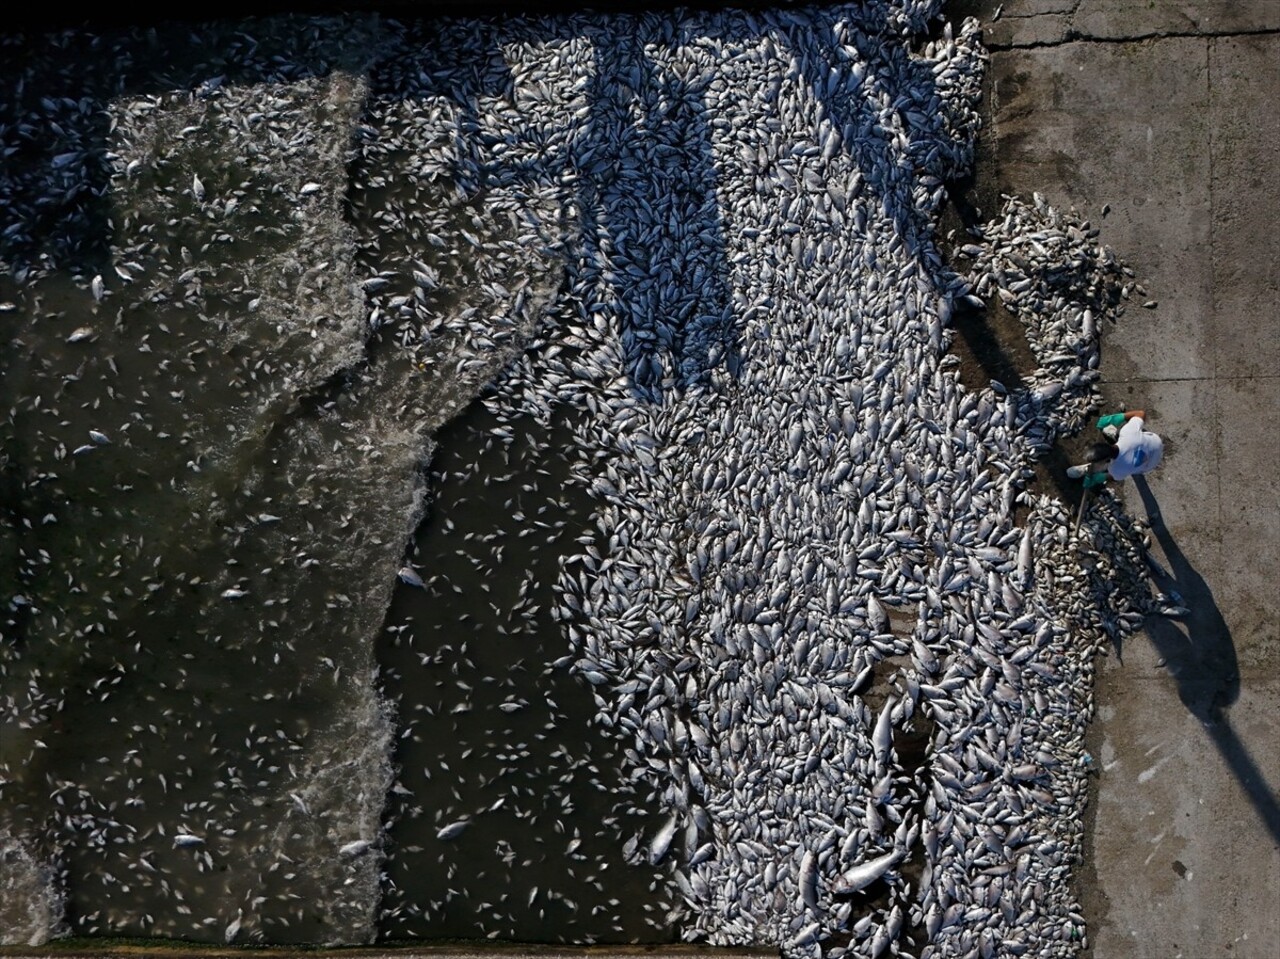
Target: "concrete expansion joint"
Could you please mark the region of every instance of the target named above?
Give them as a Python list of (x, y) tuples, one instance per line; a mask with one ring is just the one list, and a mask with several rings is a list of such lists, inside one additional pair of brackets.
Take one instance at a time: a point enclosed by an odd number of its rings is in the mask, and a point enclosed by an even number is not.
[(1210, 383), (1219, 381), (1228, 382), (1242, 382), (1265, 381), (1280, 379), (1280, 374), (1254, 373), (1241, 374), (1151, 377), (1134, 377), (1114, 379), (1102, 378), (1099, 382), (1103, 384), (1119, 385), (1124, 384), (1188, 383), (1193, 382), (1203, 382)]
[[(1043, 48), (1050, 48), (1074, 44), (1126, 44), (1152, 40), (1180, 39), (1197, 38), (1206, 40), (1241, 37), (1280, 35), (1280, 28), (1264, 28), (1228, 31), (1155, 31), (1115, 37), (1082, 34), (1072, 28), (1067, 28), (1060, 38), (1017, 43), (986, 42), (986, 47), (992, 51), (1031, 50)], [(1022, 17), (1017, 19), (1034, 19), (1034, 17)], [(1001, 19), (1015, 19), (1013, 16)]]

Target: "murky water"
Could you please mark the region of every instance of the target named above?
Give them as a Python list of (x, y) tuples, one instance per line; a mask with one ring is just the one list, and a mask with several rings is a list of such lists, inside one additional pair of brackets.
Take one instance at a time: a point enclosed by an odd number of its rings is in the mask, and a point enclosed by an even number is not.
[[(459, 342), (479, 328), (478, 308), (504, 327), (536, 313), (537, 291), (558, 277), (536, 250), (506, 264), (504, 286), (474, 264), (519, 242), (510, 222), (480, 220), (489, 207), (439, 183), (425, 199), (396, 185), (408, 158), (365, 152), (350, 171), (348, 146), (370, 120), (363, 79), (347, 69), (371, 53), (371, 21), (268, 23), (254, 36), (231, 27), (137, 31), (94, 40), (74, 34), (11, 42), (8, 199), (3, 321), (9, 340), (0, 392), (3, 423), (5, 618), (1, 650), (0, 827), (15, 938), (38, 937), (65, 895), (65, 927), (77, 933), (156, 934), (210, 940), (359, 941), (374, 935), (381, 857), (390, 850), (383, 934), (643, 939), (668, 926), (654, 870), (627, 875), (619, 853), (639, 802), (619, 780), (615, 740), (586, 721), (594, 711), (586, 684), (549, 664), (568, 652), (547, 591), (585, 520), (563, 498), (563, 470), (540, 442), (535, 464), (474, 463), (464, 477), (442, 465), (432, 522), (418, 532), (413, 553), (424, 566), (458, 564), (446, 606), (432, 593), (397, 592), (389, 625), (417, 623), (377, 651), (390, 671), (382, 691), (373, 654), (406, 542), (421, 513), (432, 433), (505, 363), (520, 337), (494, 329), (488, 359), (453, 368)], [(359, 281), (407, 258), (432, 275), (430, 336), (395, 311), (402, 281), (362, 290)], [(486, 534), (505, 562), (495, 580), (468, 576), (449, 530), (500, 519)], [(530, 549), (499, 501), (468, 513), (467, 498), (538, 480), (540, 467), (558, 484), (509, 494), (529, 507)], [(394, 735), (400, 776), (390, 835), (381, 838)], [(435, 869), (441, 817), (472, 823)], [(439, 451), (438, 465), (468, 458), (463, 428)], [(434, 686), (443, 671), (475, 694)], [(474, 255), (457, 256), (463, 230)], [(68, 191), (49, 193), (64, 170)]]
[[(520, 420), (503, 423), (478, 405), (442, 432), (431, 472), (432, 499), (428, 518), (415, 537), (413, 560), (425, 586), (399, 586), (379, 649), (386, 691), (398, 707), (397, 782), (392, 798), (391, 857), (381, 930), (389, 938), (436, 936), (552, 941), (655, 941), (673, 937), (671, 892), (665, 870), (627, 864), (621, 850), (658, 825), (643, 813), (647, 797), (627, 781), (621, 754), (625, 745), (612, 730), (597, 727), (591, 688), (570, 673), (556, 585), (561, 562), (592, 542), (591, 504), (582, 488), (569, 482), (574, 433), (562, 422), (550, 431)], [(463, 830), (454, 838), (440, 838), (450, 825)]]
[[(375, 565), (353, 573), (339, 560), (363, 545), (328, 519), (338, 512), (388, 532), (407, 523), (411, 495), (391, 493), (389, 507), (351, 501), (348, 483), (391, 479), (341, 456), (359, 442), (332, 412), (309, 415), (299, 401), (358, 353), (363, 335), (360, 303), (351, 292), (352, 247), (340, 233), (337, 198), (301, 197), (299, 175), (340, 182), (343, 155), (326, 150), (321, 139), (258, 164), (236, 129), (262, 106), (264, 91), (246, 88), (196, 111), (186, 93), (114, 98), (106, 108), (116, 124), (105, 145), (141, 163), (111, 185), (107, 216), (114, 225), (109, 261), (96, 264), (98, 280), (55, 268), (12, 291), (11, 352), (4, 382), (14, 618), (5, 632), (7, 720), (26, 734), (5, 736), (5, 808), (18, 834), (36, 836), (63, 871), (71, 929), (222, 938), (230, 923), (308, 940), (349, 937), (365, 923), (377, 879), (371, 864), (341, 861), (336, 848), (377, 825), (388, 728), (369, 682), (365, 643), (388, 587)], [(271, 90), (272, 120), (285, 130), (350, 126), (360, 103), (336, 76)], [(414, 468), (392, 446), (382, 451), (389, 474)]]

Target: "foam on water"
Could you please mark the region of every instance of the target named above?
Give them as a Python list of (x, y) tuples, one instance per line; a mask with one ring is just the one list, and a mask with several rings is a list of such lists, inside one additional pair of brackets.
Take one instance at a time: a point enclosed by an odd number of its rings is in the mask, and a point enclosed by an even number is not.
[(34, 851), (29, 843), (21, 837), (10, 834), (0, 837), (0, 928), (3, 932), (1, 943), (39, 945), (64, 931), (62, 921), (63, 907), (61, 886), (46, 857)]

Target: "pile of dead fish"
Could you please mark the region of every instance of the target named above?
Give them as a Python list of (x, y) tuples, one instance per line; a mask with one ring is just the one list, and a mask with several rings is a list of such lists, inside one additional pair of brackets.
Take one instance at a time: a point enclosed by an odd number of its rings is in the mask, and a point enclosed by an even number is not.
[[(1043, 505), (1023, 529), (1014, 522), (1031, 458), (1061, 429), (1080, 424), (1096, 365), (1097, 324), (1114, 304), (1110, 254), (1043, 205), (991, 226), (980, 264), (1022, 258), (1024, 275), (950, 274), (931, 239), (945, 180), (967, 168), (982, 55), (973, 23), (912, 55), (900, 7), (725, 16), (691, 34), (650, 18), (628, 25), (629, 45), (592, 38), (593, 71), (574, 84), (575, 65), (563, 55), (511, 71), (541, 91), (575, 91), (541, 127), (522, 111), (523, 137), (494, 133), (494, 143), (556, 143), (565, 115), (590, 119), (589, 135), (563, 142), (576, 170), (566, 208), (582, 222), (578, 246), (570, 245), (568, 290), (491, 406), (537, 413), (554, 394), (589, 410), (580, 480), (600, 498), (597, 542), (565, 567), (562, 614), (604, 721), (635, 740), (629, 760), (669, 814), (664, 828), (631, 844), (633, 856), (672, 860), (690, 910), (686, 936), (724, 944), (777, 943), (789, 954), (1067, 954), (1078, 948), (1084, 925), (1070, 887), (1083, 803), (1081, 748), (1095, 640), (1071, 628), (1051, 584), (1062, 517)], [(953, 303), (994, 291), (999, 282), (1015, 283), (1044, 365), (1023, 395), (963, 389), (946, 350)], [(1024, 264), (1029, 243), (1040, 267)]]
[(1073, 215), (1054, 210), (1038, 193), (1031, 203), (1008, 196), (1000, 216), (976, 231), (983, 242), (963, 245), (957, 252), (974, 258), (971, 274), (977, 294), (1001, 305), (1021, 321), (1038, 368), (1029, 375), (1015, 397), (1020, 425), (1035, 451), (1046, 451), (1058, 436), (1078, 431), (1096, 402), (1092, 386), (1099, 375), (1101, 325), (1116, 323), (1130, 290), (1132, 271), (1118, 262), (1112, 250), (1097, 243), (1098, 230)]
[[(1100, 329), (1117, 316), (1125, 273), (1088, 227), (1046, 205), (1013, 201), (960, 252), (975, 263), (967, 277), (950, 268), (935, 237), (949, 182), (971, 172), (984, 54), (976, 21), (941, 27), (942, 0), (884, 0), (820, 8), (383, 25), (362, 53), (241, 87), (210, 76), (178, 103), (151, 92), (112, 102), (112, 187), (140, 197), (118, 224), (114, 271), (78, 277), (79, 296), (103, 314), (84, 334), (64, 309), (65, 341), (143, 352), (175, 330), (211, 397), (230, 376), (229, 412), (259, 411), (249, 422), (174, 411), (167, 420), (119, 384), (138, 414), (133, 455), (162, 478), (176, 434), (181, 481), (145, 491), (227, 531), (190, 556), (179, 524), (162, 551), (124, 544), (161, 596), (185, 597), (194, 632), (242, 670), (293, 669), (299, 697), (322, 684), (334, 706), (328, 725), (238, 729), (249, 759), (200, 733), (201, 712), (170, 692), (150, 717), (176, 731), (172, 745), (117, 745), (170, 756), (192, 798), (166, 832), (111, 804), (111, 778), (58, 785), (79, 812), (51, 813), (75, 862), (106, 875), (117, 845), (151, 841), (144, 870), (119, 862), (120, 877), (157, 901), (179, 886), (213, 914), (146, 915), (142, 931), (216, 938), (358, 940), (371, 936), (382, 847), (376, 802), (390, 789), (388, 713), (375, 696), (366, 647), (400, 563), (405, 530), (424, 510), (415, 476), (440, 424), (478, 393), (501, 422), (575, 411), (576, 480), (596, 502), (595, 533), (562, 566), (557, 603), (575, 673), (594, 690), (599, 721), (625, 739), (629, 778), (664, 818), (658, 830), (618, 838), (618, 857), (669, 865), (683, 899), (682, 935), (716, 944), (773, 944), (790, 955), (1072, 955), (1084, 940), (1072, 869), (1080, 857), (1092, 661), (1105, 634), (1131, 629), (1145, 608), (1136, 599), (1109, 620), (1099, 612), (1114, 568), (1138, 573), (1137, 546), (1116, 521), (1075, 536), (1061, 503), (1025, 492), (1035, 456), (1084, 421), (1093, 403)], [(965, 388), (949, 350), (953, 313), (995, 297), (1022, 320), (1039, 366), (1017, 390)], [(39, 662), (11, 653), (4, 708), (34, 729), (55, 721)], [(347, 201), (364, 233), (354, 238), (339, 225), (339, 135), (352, 142)], [(115, 888), (90, 931), (139, 928)], [(275, 255), (232, 264), (238, 229), (256, 230)], [(199, 875), (227, 862), (237, 883), (230, 898), (209, 899)], [(187, 221), (200, 245), (153, 242), (150, 224)], [(190, 173), (202, 134), (227, 146), (227, 163)], [(162, 806), (172, 784), (139, 773), (128, 788)], [(370, 496), (371, 525), (343, 500), (345, 475)], [(50, 191), (79, 202), (61, 181), (83, 161), (53, 157)], [(22, 875), (52, 885), (23, 845)], [(133, 473), (118, 465), (110, 495), (126, 496)], [(157, 665), (165, 682), (184, 690), (186, 670)], [(240, 767), (275, 810), (258, 813)], [(57, 622), (23, 635), (58, 646)], [(25, 227), (8, 226), (10, 247), (26, 249)], [(303, 914), (306, 897), (326, 904), (330, 917)], [(441, 825), (437, 840), (457, 839), (461, 821)], [(250, 479), (217, 479), (241, 460)], [(318, 562), (358, 546), (344, 566)]]

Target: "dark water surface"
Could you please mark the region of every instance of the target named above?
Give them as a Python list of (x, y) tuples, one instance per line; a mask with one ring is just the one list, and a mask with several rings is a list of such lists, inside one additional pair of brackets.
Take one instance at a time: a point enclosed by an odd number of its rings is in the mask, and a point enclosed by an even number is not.
[[(379, 119), (356, 66), (373, 54), (371, 20), (129, 29), (97, 39), (75, 33), (7, 40), (3, 241), (0, 493), (0, 894), (5, 940), (25, 941), (61, 927), (77, 934), (156, 935), (215, 941), (346, 942), (385, 936), (627, 940), (671, 937), (660, 871), (627, 866), (621, 848), (645, 822), (619, 770), (618, 742), (590, 722), (595, 710), (586, 682), (550, 665), (570, 651), (550, 593), (561, 563), (587, 525), (585, 495), (564, 488), (571, 432), (512, 424), (512, 440), (480, 452), (494, 438), (480, 408), (438, 440), (429, 519), (411, 538), (428, 590), (396, 587), (396, 570), (421, 514), (432, 433), (519, 349), (518, 321), (537, 316), (535, 287), (559, 282), (543, 255), (521, 243), (510, 219), (484, 221), (487, 205), (437, 180), (414, 187), (412, 152), (443, 137), (426, 129), (415, 148), (351, 155), (350, 146)], [(436, 285), (413, 317), (386, 304), (414, 292), (416, 268), (434, 270)], [(392, 276), (380, 299), (358, 284), (376, 274)], [(435, 834), (455, 820), (469, 826), (448, 844)], [(480, 356), (465, 335), (489, 334)]]
[[(574, 434), (563, 421), (547, 431), (530, 422), (501, 422), (478, 404), (443, 430), (431, 470), (432, 496), (429, 517), (416, 534), (412, 560), (426, 586), (398, 586), (378, 652), (386, 692), (398, 708), (398, 783), (392, 798), (391, 859), (381, 932), (390, 939), (425, 936), (492, 937), (530, 941), (655, 941), (673, 937), (666, 870), (624, 863), (622, 850), (635, 835), (658, 828), (645, 803), (625, 779), (619, 737), (596, 724), (596, 705), (586, 683), (570, 672), (556, 584), (561, 562), (592, 541), (590, 502), (583, 488), (569, 483)], [(458, 822), (466, 825), (456, 838), (438, 839), (439, 831)]]

